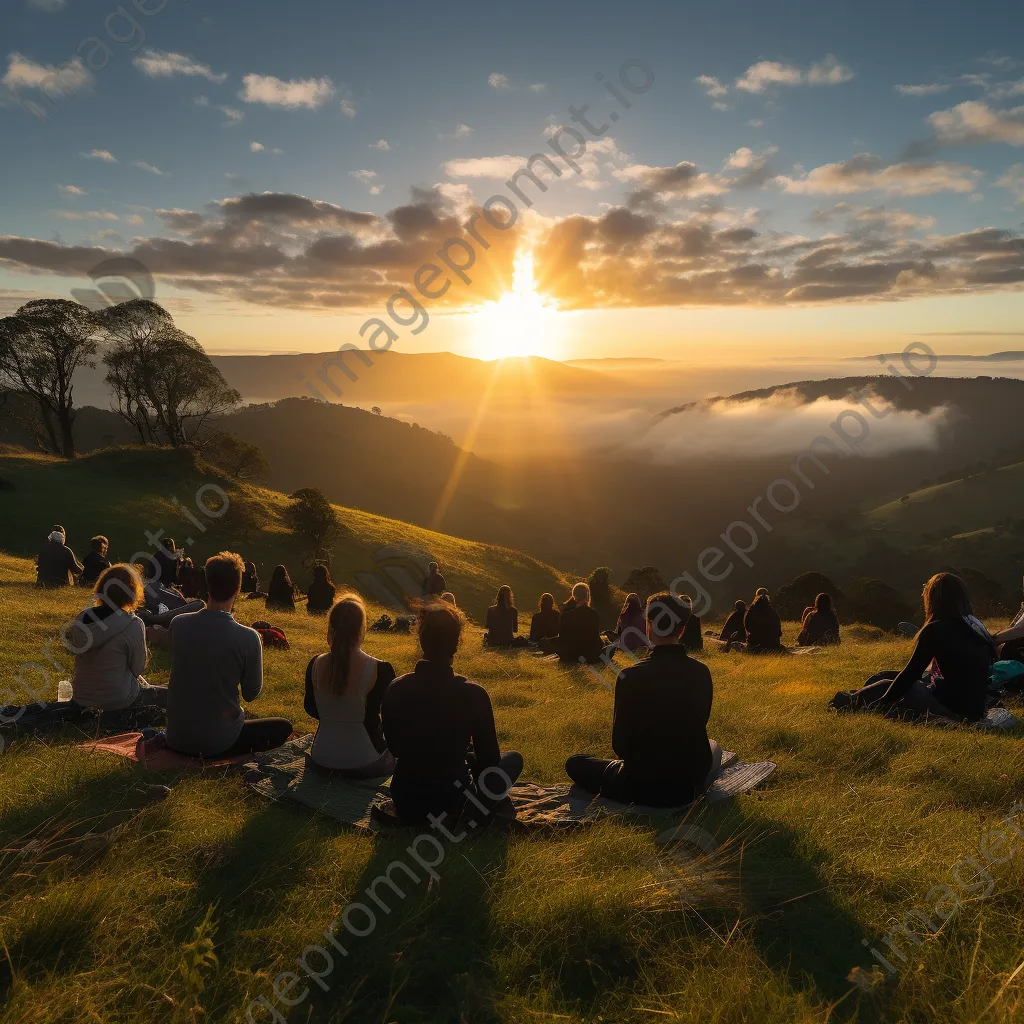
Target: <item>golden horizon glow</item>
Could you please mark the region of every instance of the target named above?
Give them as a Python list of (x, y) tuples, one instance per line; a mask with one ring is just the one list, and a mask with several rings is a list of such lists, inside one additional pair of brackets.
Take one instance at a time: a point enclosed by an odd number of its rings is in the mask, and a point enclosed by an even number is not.
[(555, 350), (558, 346), (558, 305), (554, 300), (539, 293), (534, 274), (534, 257), (531, 249), (523, 249), (514, 258), (512, 286), (497, 300), (483, 303), (474, 314), (473, 344), (475, 353), (480, 359), (489, 360), (539, 355), (554, 359), (559, 358)]

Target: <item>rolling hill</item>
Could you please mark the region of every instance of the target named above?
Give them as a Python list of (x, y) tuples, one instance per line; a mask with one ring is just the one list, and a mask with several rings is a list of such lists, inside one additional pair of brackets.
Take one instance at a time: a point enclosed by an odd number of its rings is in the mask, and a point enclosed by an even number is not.
[[(123, 560), (151, 552), (154, 544), (146, 537), (172, 536), (196, 560), (228, 547), (256, 562), (265, 580), (278, 561), (288, 565), (297, 584), (309, 582), (302, 566), (309, 556), (299, 539), (288, 530), (283, 517), (289, 499), (280, 492), (234, 481), (207, 465), (190, 450), (120, 447), (103, 450), (70, 462), (13, 449), (0, 454), (0, 549), (24, 556), (35, 555), (55, 521), (66, 527), (70, 544), (81, 559), (93, 534), (102, 533), (110, 538), (112, 557)], [(509, 583), (519, 595), (523, 610), (531, 608), (542, 591), (562, 591), (568, 583), (559, 571), (511, 548), (471, 542), (360, 510), (337, 507), (346, 532), (333, 548), (331, 566), (335, 583), (356, 586), (380, 599), (418, 586), (427, 560), (437, 560), (466, 613), (479, 618), (492, 601), (497, 581)]]

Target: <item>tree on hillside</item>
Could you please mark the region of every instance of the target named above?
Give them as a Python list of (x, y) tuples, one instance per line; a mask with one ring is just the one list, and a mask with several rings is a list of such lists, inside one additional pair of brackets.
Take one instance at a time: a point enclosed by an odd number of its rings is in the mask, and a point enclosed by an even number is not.
[(881, 580), (870, 578), (853, 578), (845, 588), (844, 615), (846, 619), (877, 627), (893, 633), (900, 622), (911, 621), (914, 615), (914, 610), (910, 604), (895, 588)]
[(823, 592), (829, 594), (837, 604), (843, 599), (843, 592), (826, 576), (817, 572), (805, 572), (781, 587), (772, 600), (781, 618), (799, 620), (804, 609), (813, 604), (817, 594)]
[(647, 566), (633, 569), (622, 584), (622, 589), (627, 592), (635, 592), (644, 601), (653, 594), (667, 590), (667, 584), (658, 570), (652, 566)]
[(289, 496), (293, 503), (285, 512), (286, 521), (294, 533), (303, 538), (311, 548), (312, 561), (326, 559), (328, 546), (342, 533), (343, 528), (340, 520), (333, 507), (322, 492), (316, 488), (302, 488)]
[(102, 360), (107, 369), (106, 380), (113, 392), (117, 411), (137, 431), (142, 442), (176, 445), (195, 444), (201, 439), (201, 431), (211, 419), (229, 412), (241, 402), (240, 394), (231, 388), (197, 341), (176, 327), (170, 314), (154, 301), (135, 299), (109, 308), (97, 314), (111, 345)]
[(30, 396), (37, 406), (43, 434), (50, 450), (71, 459), (76, 453), (74, 439), (73, 378), (78, 368), (95, 365), (93, 359), (97, 351), (100, 326), (97, 315), (79, 303), (61, 299), (39, 299), (21, 306), (14, 315), (0, 320), (0, 387)]
[(203, 447), (203, 458), (236, 479), (243, 480), (263, 478), (270, 472), (270, 464), (261, 448), (234, 435), (224, 432), (217, 432)]

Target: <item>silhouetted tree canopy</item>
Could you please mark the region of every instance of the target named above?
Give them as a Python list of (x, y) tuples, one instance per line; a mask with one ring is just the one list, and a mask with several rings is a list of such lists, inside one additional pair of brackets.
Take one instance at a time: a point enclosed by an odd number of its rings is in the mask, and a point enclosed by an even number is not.
[(326, 557), (328, 547), (342, 533), (342, 524), (334, 508), (318, 488), (303, 488), (290, 495), (293, 504), (287, 508), (285, 514), (286, 520), (293, 531), (309, 543), (313, 561)]
[(627, 592), (635, 592), (644, 601), (653, 594), (667, 590), (667, 584), (658, 570), (652, 566), (647, 566), (633, 569), (622, 584), (622, 589)]
[(270, 464), (261, 448), (234, 435), (226, 432), (218, 432), (203, 445), (203, 457), (213, 465), (221, 469), (229, 475), (240, 480), (264, 478), (270, 470)]
[(106, 380), (112, 390), (118, 413), (134, 427), (143, 443), (190, 444), (196, 441), (202, 428), (211, 418), (228, 412), (242, 402), (240, 394), (232, 389), (196, 340), (176, 327), (170, 314), (157, 303), (143, 299), (133, 299), (97, 313), (111, 345), (102, 360), (107, 369)]
[(73, 380), (75, 372), (83, 366), (93, 366), (102, 328), (97, 315), (77, 302), (61, 299), (38, 299), (21, 306), (14, 315), (0, 320), (0, 388), (30, 396), (38, 409), (39, 419), (29, 427), (43, 439), (49, 450), (72, 459), (76, 453), (73, 434)]
[(912, 621), (915, 611), (911, 605), (895, 588), (881, 580), (873, 578), (853, 578), (845, 588), (844, 603), (846, 618), (891, 632), (895, 631), (900, 622)]
[(823, 592), (829, 594), (838, 606), (843, 597), (842, 591), (826, 576), (817, 572), (805, 572), (782, 586), (773, 598), (773, 602), (781, 618), (799, 620), (804, 609), (813, 603), (817, 594)]

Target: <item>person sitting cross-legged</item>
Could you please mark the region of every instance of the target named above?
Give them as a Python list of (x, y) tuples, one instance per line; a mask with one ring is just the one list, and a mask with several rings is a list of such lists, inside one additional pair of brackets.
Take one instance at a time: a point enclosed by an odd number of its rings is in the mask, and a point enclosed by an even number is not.
[(472, 794), (469, 818), (476, 824), (484, 824), (480, 804), (489, 810), (502, 800), (523, 769), (523, 758), (518, 752), (500, 752), (490, 698), (484, 687), (455, 673), (452, 667), (466, 620), (459, 609), (440, 602), (426, 606), (418, 618), (418, 637), (423, 656), (413, 671), (396, 679), (386, 690), (381, 709), (382, 727), (391, 753), (397, 758), (391, 784), (391, 797), (402, 822), (418, 825), (446, 814), (457, 817), (465, 804), (467, 788)]
[(258, 632), (234, 620), (232, 610), (240, 591), (244, 563), (236, 553), (222, 552), (206, 561), (205, 572), (209, 601), (206, 609), (177, 615), (170, 624), (171, 669), (168, 690), (166, 739), (169, 747), (184, 754), (212, 758), (267, 750), (284, 744), (292, 731), (291, 721), (279, 717), (245, 720), (238, 694), (250, 703), (262, 693), (262, 643)]
[(495, 604), (488, 608), (486, 615), (486, 631), (483, 642), (488, 646), (508, 648), (525, 646), (529, 641), (524, 637), (518, 636), (518, 611), (515, 606), (513, 592), (507, 584), (498, 589), (495, 600)]
[(320, 722), (309, 754), (315, 764), (349, 778), (382, 778), (392, 774), (395, 759), (388, 750), (382, 734), (380, 710), (383, 697), (395, 675), (394, 667), (363, 652), (362, 647), (366, 632), (365, 606), (357, 593), (341, 595), (329, 610), (327, 632), (330, 651), (313, 657), (307, 666), (304, 705), (306, 713)]
[(85, 587), (94, 587), (102, 573), (111, 567), (111, 563), (108, 558), (109, 544), (108, 539), (102, 535), (96, 535), (90, 541), (90, 550), (84, 557), (82, 561), (82, 571), (78, 584)]
[(706, 729), (712, 707), (713, 685), (708, 666), (690, 657), (684, 645), (679, 642), (691, 612), (689, 598), (664, 592), (650, 597), (646, 607), (647, 634), (652, 648), (649, 658), (620, 672), (615, 688), (612, 739), (615, 761), (578, 753), (566, 761), (566, 771), (572, 781), (586, 791), (619, 802), (659, 807), (679, 806), (695, 799), (712, 784), (721, 766), (722, 751), (716, 741), (709, 740)]
[(558, 654), (560, 660), (569, 663), (593, 663), (599, 660), (605, 645), (601, 632), (599, 613), (591, 606), (591, 592), (587, 582), (577, 582), (572, 591), (573, 605), (562, 612), (559, 627), (559, 635), (550, 642), (551, 649)]
[(537, 612), (532, 615), (529, 640), (535, 643), (558, 636), (559, 631), (561, 613), (556, 605), (552, 594), (545, 592), (540, 599)]
[(79, 706), (114, 711), (146, 705), (167, 707), (167, 687), (149, 685), (142, 675), (148, 660), (145, 625), (135, 613), (144, 600), (143, 584), (137, 570), (126, 564), (117, 564), (106, 569), (96, 581), (94, 606), (83, 611), (70, 626), (65, 645), (75, 656), (75, 667), (72, 682), (72, 701)]

